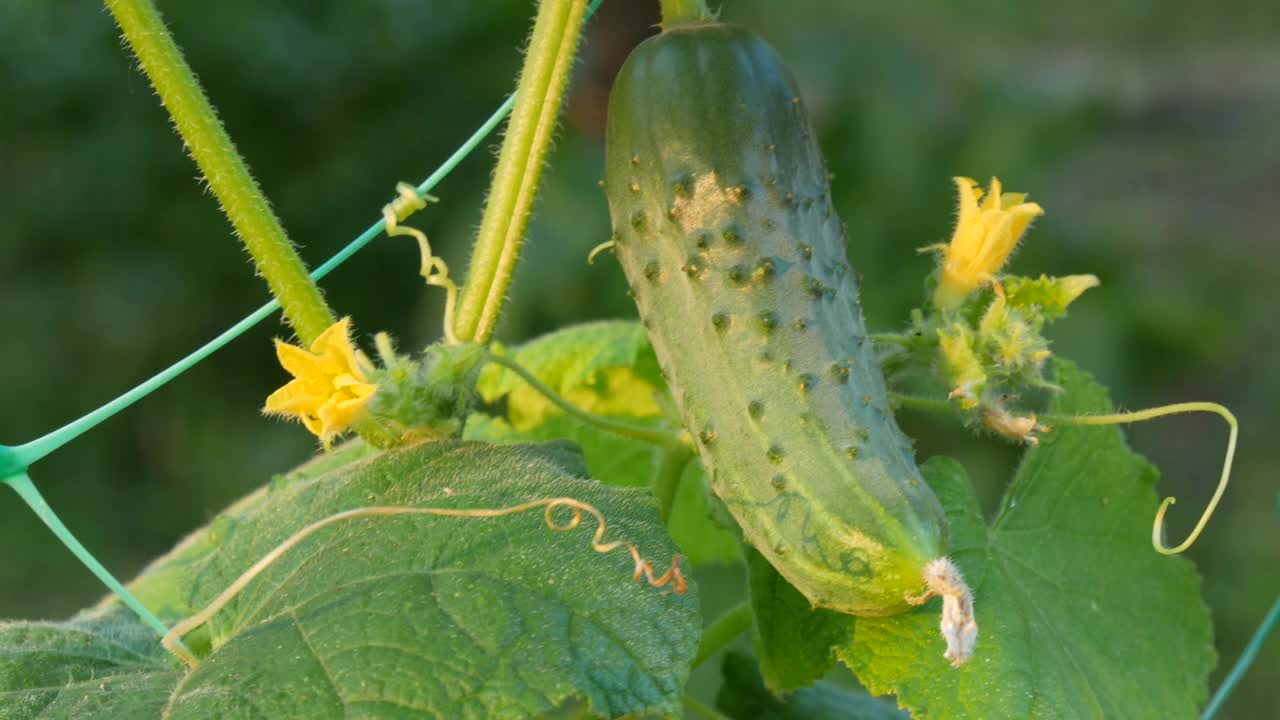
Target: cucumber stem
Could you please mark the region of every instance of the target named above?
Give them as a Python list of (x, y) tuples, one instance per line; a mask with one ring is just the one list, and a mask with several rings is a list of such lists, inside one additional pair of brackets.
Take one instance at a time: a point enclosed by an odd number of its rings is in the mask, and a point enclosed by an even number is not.
[(714, 15), (708, 9), (705, 0), (661, 0), (662, 27), (666, 29), (677, 25), (701, 22), (713, 19)]

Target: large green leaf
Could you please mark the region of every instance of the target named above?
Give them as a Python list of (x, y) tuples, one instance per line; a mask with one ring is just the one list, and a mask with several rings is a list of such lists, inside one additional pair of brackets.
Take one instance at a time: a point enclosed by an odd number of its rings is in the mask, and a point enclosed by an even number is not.
[[(1157, 554), (1150, 545), (1150, 525), (1156, 506), (1154, 467), (1128, 449), (1118, 428), (1058, 426), (1026, 455), (990, 527), (985, 527), (964, 471), (952, 462), (931, 464), (927, 476), (943, 502), (951, 522), (953, 555), (973, 587), (980, 633), (972, 661), (956, 670), (942, 658), (943, 644), (938, 634), (939, 601), (935, 600), (923, 611), (885, 618), (857, 618), (853, 636), (836, 650), (874, 694), (894, 693), (916, 718), (1193, 718), (1207, 695), (1208, 674), (1215, 662), (1209, 617), (1199, 595), (1199, 578), (1189, 560)], [(1052, 413), (1067, 415), (1109, 412), (1107, 392), (1069, 362), (1056, 361), (1056, 382), (1065, 389), (1053, 402)]]
[[(635, 322), (605, 321), (567, 327), (504, 352), (557, 393), (584, 410), (639, 426), (677, 428), (681, 426), (643, 327)], [(568, 439), (580, 445), (592, 477), (612, 485), (649, 487), (663, 462), (663, 450), (649, 443), (622, 436), (568, 416), (510, 370), (493, 364), (482, 371), (479, 389), (486, 402), (506, 401), (506, 416), (477, 413), (468, 418), (464, 438), (497, 443)], [(700, 462), (694, 461), (685, 466), (668, 528), (692, 565), (736, 562), (740, 557), (738, 539), (712, 518), (706, 476)]]
[(163, 650), (154, 632), (131, 615), (120, 612), (63, 623), (25, 622), (0, 622), (0, 716), (10, 720), (138, 720), (159, 718), (170, 693), (182, 675), (180, 664)]
[[(126, 587), (161, 620), (171, 624), (195, 613), (199, 608), (193, 605), (192, 587), (198, 575), (210, 561), (210, 556), (217, 552), (228, 531), (246, 518), (260, 512), (275, 488), (316, 479), (377, 454), (376, 450), (362, 442), (356, 441), (338, 446), (331, 451), (317, 455), (288, 473), (274, 476), (268, 484), (241, 498), (225, 509), (207, 525), (192, 532), (170, 551), (153, 561)], [(108, 593), (96, 609), (101, 611), (116, 607), (118, 603), (114, 595)]]
[[(159, 673), (141, 690), (126, 683), (87, 684), (57, 666), (42, 676), (20, 677), (3, 689), (76, 683), (88, 703), (140, 707), (165, 686), (165, 718), (256, 718), (531, 717), (555, 713), (641, 716), (675, 713), (701, 628), (696, 599), (632, 581), (633, 563), (626, 551), (599, 554), (590, 545), (596, 522), (588, 515), (575, 531), (550, 530), (540, 509), (494, 518), (451, 518), (417, 515), (357, 519), (335, 523), (310, 536), (259, 575), (210, 621), (204, 645), (212, 649), (197, 668), (181, 677), (167, 658), (144, 655), (146, 673)], [(358, 459), (344, 466), (322, 461), (271, 483), (195, 535), (133, 585), (155, 598), (177, 598), (168, 607), (201, 608), (251, 565), (296, 530), (339, 511), (374, 505), (497, 509), (545, 498), (569, 497), (595, 505), (609, 522), (605, 540), (628, 540), (662, 571), (675, 553), (646, 491), (611, 487), (584, 478), (580, 457), (565, 446), (497, 446), (439, 441)], [(94, 625), (81, 632), (85, 648), (108, 647), (106, 631)], [(7, 717), (31, 697), (0, 694), (0, 717)], [(59, 625), (62, 647), (79, 640)], [(156, 717), (155, 712), (120, 717)]]
[[(583, 423), (572, 417), (563, 414), (544, 416), (538, 425), (522, 431), (516, 430), (507, 419), (476, 413), (467, 420), (465, 439), (495, 443), (521, 443), (557, 440), (570, 440), (581, 448), (592, 477), (608, 484), (629, 487), (648, 487), (660, 459), (659, 450), (653, 445), (628, 438)], [(632, 419), (621, 415), (619, 419)]]
[(870, 697), (865, 693), (843, 688), (824, 682), (791, 693), (784, 699), (777, 697), (767, 689), (759, 671), (750, 657), (739, 652), (729, 652), (725, 657), (722, 668), (724, 682), (717, 697), (716, 708), (732, 720), (885, 720), (909, 720), (908, 716), (889, 703)]
[(754, 647), (765, 683), (772, 692), (785, 692), (811, 684), (826, 673), (834, 663), (834, 646), (849, 635), (854, 617), (830, 610), (816, 608), (796, 589), (756, 550), (747, 549), (747, 566), (751, 602), (755, 617)]

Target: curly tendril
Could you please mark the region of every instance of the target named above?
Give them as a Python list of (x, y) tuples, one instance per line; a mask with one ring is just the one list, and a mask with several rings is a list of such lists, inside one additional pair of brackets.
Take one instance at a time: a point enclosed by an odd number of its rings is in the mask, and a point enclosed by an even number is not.
[(1238, 421), (1228, 409), (1220, 404), (1208, 402), (1188, 402), (1168, 405), (1139, 411), (1091, 416), (1045, 416), (1043, 420), (1070, 425), (1104, 425), (1133, 423), (1176, 414), (1203, 412), (1217, 414), (1226, 421), (1230, 429), (1227, 447), (1219, 481), (1215, 492), (1189, 536), (1180, 544), (1170, 549), (1162, 540), (1164, 522), (1168, 507), (1176, 503), (1176, 498), (1171, 496), (1164, 499), (1157, 510), (1152, 529), (1152, 545), (1157, 552), (1168, 555), (1183, 553), (1196, 541), (1216, 509), (1228, 485), (1238, 438)]
[[(684, 595), (689, 587), (679, 567), (679, 554), (673, 557), (671, 567), (659, 576), (650, 562), (644, 559), (633, 544), (623, 541), (604, 542), (607, 525), (603, 514), (591, 504), (570, 497), (558, 497), (537, 500), (499, 509), (468, 509), (383, 506), (362, 507), (336, 513), (300, 529), (261, 558), (234, 581), (208, 605), (197, 613), (173, 626), (162, 640), (162, 645), (189, 667), (196, 667), (200, 661), (180, 642), (183, 637), (207, 622), (261, 573), (304, 539), (327, 526), (352, 519), (406, 515), (426, 515), (446, 517), (493, 518), (516, 514), (537, 508), (544, 508), (544, 518), (548, 527), (555, 531), (568, 532), (580, 526), (585, 512), (593, 516), (598, 524), (590, 542), (592, 549), (604, 555), (622, 547), (629, 553), (634, 563), (633, 581), (639, 582), (642, 578), (655, 589), (670, 586), (673, 594)], [(566, 522), (556, 521), (555, 512), (562, 508), (573, 510)]]
[(385, 221), (385, 231), (388, 236), (411, 236), (417, 241), (421, 255), (420, 273), (428, 285), (445, 288), (447, 294), (444, 318), (444, 335), (447, 343), (452, 345), (458, 342), (453, 332), (453, 316), (458, 294), (458, 287), (450, 277), (446, 262), (434, 254), (425, 233), (415, 228), (399, 225), (412, 214), (425, 208), (428, 201), (435, 202), (439, 199), (430, 195), (420, 196), (412, 185), (402, 182), (397, 184), (398, 197), (383, 207), (382, 214)]
[(611, 251), (616, 247), (617, 243), (615, 240), (609, 240), (598, 245), (589, 252), (587, 259), (589, 265), (594, 264), (595, 257), (604, 251)]

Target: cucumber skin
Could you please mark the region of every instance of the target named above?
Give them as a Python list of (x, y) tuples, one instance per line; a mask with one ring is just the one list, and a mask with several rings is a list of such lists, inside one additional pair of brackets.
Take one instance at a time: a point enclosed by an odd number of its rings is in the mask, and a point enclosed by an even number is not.
[(794, 82), (771, 48), (750, 32), (717, 22), (673, 27), (637, 46), (619, 73), (609, 99), (605, 183), (614, 230), (615, 247), (660, 363), (711, 477), (712, 488), (739, 522), (747, 539), (815, 605), (858, 615), (889, 615), (910, 609), (904, 594), (921, 592), (923, 566), (946, 551), (946, 521), (940, 505), (915, 465), (911, 443), (899, 429), (888, 404), (885, 383), (866, 333), (854, 274), (847, 263), (844, 227), (832, 208), (828, 175)]

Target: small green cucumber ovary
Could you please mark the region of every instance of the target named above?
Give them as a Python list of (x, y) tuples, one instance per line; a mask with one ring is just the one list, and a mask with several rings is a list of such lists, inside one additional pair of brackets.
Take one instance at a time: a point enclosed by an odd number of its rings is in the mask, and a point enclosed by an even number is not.
[(865, 330), (855, 276), (846, 259), (845, 231), (832, 206), (828, 175), (795, 85), (771, 48), (753, 34), (726, 24), (708, 22), (673, 26), (637, 47), (619, 73), (609, 100), (605, 183), (614, 229), (614, 244), (652, 343), (717, 493), (738, 521), (747, 539), (815, 605), (858, 615), (895, 615), (934, 595), (943, 595), (947, 657), (957, 665), (969, 657), (977, 633), (968, 588), (946, 556), (946, 519), (915, 463), (911, 443), (898, 428), (887, 401), (885, 382)]

